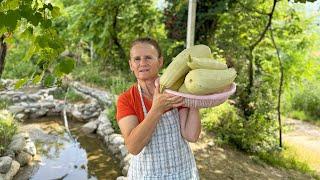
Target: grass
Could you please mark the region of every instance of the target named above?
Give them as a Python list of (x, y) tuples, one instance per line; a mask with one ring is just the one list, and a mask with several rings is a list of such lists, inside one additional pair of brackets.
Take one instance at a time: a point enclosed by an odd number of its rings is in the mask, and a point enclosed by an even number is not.
[(73, 89), (69, 89), (68, 93), (61, 89), (62, 90), (56, 91), (53, 95), (53, 97), (56, 99), (64, 100), (64, 99), (66, 95), (66, 100), (69, 102), (75, 103), (76, 102), (84, 101), (85, 99)]
[(8, 107), (9, 106), (13, 104), (14, 103), (10, 100), (6, 98), (0, 98), (0, 110), (3, 109), (7, 109)]
[(123, 72), (114, 70), (110, 70), (101, 68), (101, 66), (98, 62), (94, 62), (87, 65), (85, 65), (79, 66), (75, 68), (72, 74), (72, 76), (75, 80), (79, 81), (105, 89), (114, 94), (119, 94), (123, 92), (127, 89), (135, 82), (135, 78), (134, 75), (133, 75), (128, 72)]
[[(309, 175), (319, 180), (319, 175), (312, 169), (314, 164), (320, 164), (320, 157), (313, 155), (310, 149), (303, 149), (303, 146), (298, 148), (294, 146), (286, 144), (284, 149), (280, 151), (275, 148), (267, 152), (263, 153), (254, 153), (253, 155), (258, 159), (257, 162), (261, 162), (262, 161), (272, 166), (285, 168), (286, 169), (292, 169)], [(216, 143), (221, 145), (224, 144), (228, 144), (232, 146), (237, 148), (237, 146), (234, 142), (228, 141), (227, 137), (234, 133), (238, 130), (230, 126), (234, 126), (237, 121), (231, 121), (236, 117), (230, 116), (230, 113), (235, 115), (239, 113), (235, 112), (231, 113), (233, 111), (231, 107), (226, 103), (214, 108), (207, 108), (201, 110), (202, 120), (201, 119), (202, 125), (207, 130), (215, 132), (216, 136)], [(222, 120), (227, 120), (222, 124), (227, 125), (226, 122), (229, 122), (228, 128), (231, 128), (231, 131), (226, 131), (229, 129), (216, 129), (216, 124)], [(252, 139), (245, 138), (242, 139), (247, 142)], [(284, 130), (289, 131), (288, 127), (284, 127)], [(250, 129), (244, 129), (247, 133)]]
[[(316, 173), (316, 171), (311, 168), (310, 164), (314, 163), (312, 162), (306, 158), (304, 157), (308, 156), (305, 150), (306, 149), (297, 149), (296, 147), (286, 144), (285, 145), (282, 151), (277, 151), (270, 153), (261, 153), (257, 154), (258, 158), (266, 163), (276, 167), (282, 167), (286, 169), (291, 169), (296, 170), (309, 175), (316, 179), (320, 180), (320, 175)], [(318, 161), (320, 160), (318, 157)]]
[(311, 123), (319, 127), (320, 127), (320, 119), (316, 117), (313, 117), (308, 115), (302, 111), (292, 111), (288, 113), (288, 117), (295, 119), (303, 120), (304, 121)]
[(107, 115), (107, 116), (111, 123), (112, 127), (115, 131), (115, 133), (121, 134), (119, 133), (121, 133), (115, 116), (116, 114), (116, 106), (114, 102), (110, 108), (109, 106), (109, 108), (106, 115)]
[(17, 130), (17, 126), (14, 122), (14, 119), (12, 115), (6, 111), (4, 110), (0, 110), (0, 156), (2, 156), (5, 151), (6, 151), (11, 140), (14, 134), (16, 134)]

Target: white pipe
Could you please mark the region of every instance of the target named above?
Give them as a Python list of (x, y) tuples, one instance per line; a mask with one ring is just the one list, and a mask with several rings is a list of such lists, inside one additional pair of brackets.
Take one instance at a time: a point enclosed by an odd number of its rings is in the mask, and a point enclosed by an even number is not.
[(196, 0), (189, 0), (188, 16), (187, 31), (187, 48), (188, 48), (194, 45), (195, 28), (196, 12)]

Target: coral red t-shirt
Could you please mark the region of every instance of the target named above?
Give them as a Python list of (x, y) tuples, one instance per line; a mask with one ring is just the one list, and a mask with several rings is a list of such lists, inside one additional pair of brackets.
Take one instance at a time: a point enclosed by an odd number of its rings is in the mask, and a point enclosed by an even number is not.
[[(144, 115), (141, 102), (137, 84), (132, 85), (127, 91), (123, 92), (119, 97), (117, 103), (117, 110), (116, 117), (117, 121), (118, 121), (124, 117), (128, 116), (129, 115), (136, 115), (138, 119), (139, 123), (143, 121), (144, 117)], [(151, 108), (152, 104), (152, 101), (144, 97), (143, 96), (144, 103), (148, 112)]]
[[(137, 84), (135, 84), (132, 86), (126, 91), (119, 96), (117, 103), (117, 108), (116, 117), (117, 121), (129, 115), (136, 115), (140, 124), (144, 120), (144, 115), (141, 102)], [(151, 108), (152, 104), (152, 100), (143, 97), (143, 100), (145, 105), (148, 113)]]

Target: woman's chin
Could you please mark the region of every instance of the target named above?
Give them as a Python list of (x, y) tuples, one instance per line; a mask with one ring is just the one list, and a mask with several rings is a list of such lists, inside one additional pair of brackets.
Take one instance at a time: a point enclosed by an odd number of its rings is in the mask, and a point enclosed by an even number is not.
[(139, 77), (138, 75), (137, 79), (145, 81), (146, 80), (153, 80), (157, 79), (158, 76), (157, 75), (153, 75), (147, 74), (149, 75), (145, 74), (139, 74)]

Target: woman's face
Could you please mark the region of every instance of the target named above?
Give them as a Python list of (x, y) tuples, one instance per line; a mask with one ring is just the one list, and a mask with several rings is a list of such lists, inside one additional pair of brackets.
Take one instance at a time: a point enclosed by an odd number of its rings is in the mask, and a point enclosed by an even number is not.
[(129, 59), (130, 68), (134, 73), (137, 79), (140, 80), (151, 80), (157, 77), (159, 71), (163, 64), (163, 59), (161, 56), (160, 59), (156, 49), (153, 45), (146, 43), (138, 43), (132, 47), (130, 53), (130, 61)]

